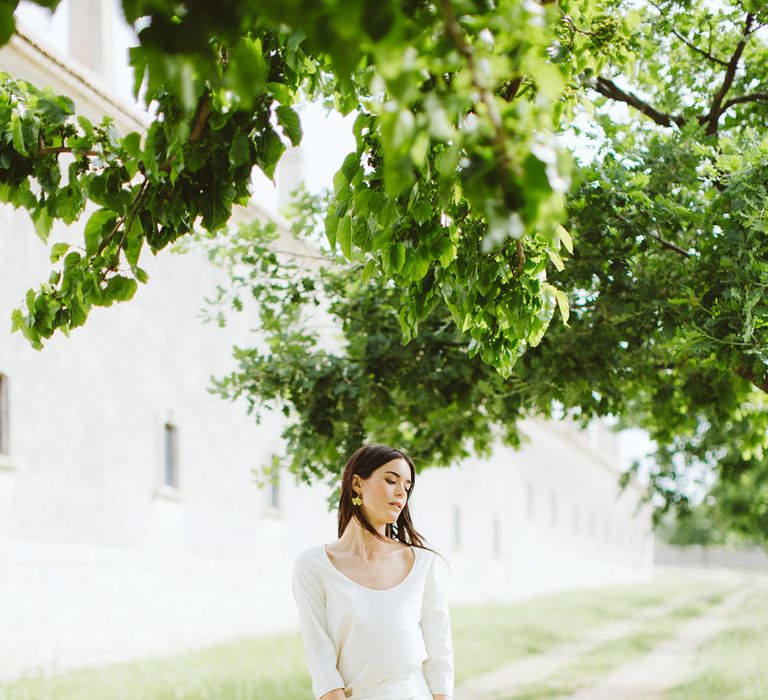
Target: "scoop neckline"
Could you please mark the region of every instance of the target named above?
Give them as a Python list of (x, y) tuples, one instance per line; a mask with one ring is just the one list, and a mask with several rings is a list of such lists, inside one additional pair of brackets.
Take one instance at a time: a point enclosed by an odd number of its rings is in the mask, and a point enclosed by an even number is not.
[(357, 582), (350, 578), (335, 566), (331, 560), (328, 554), (325, 543), (320, 545), (321, 550), (327, 564), (343, 578), (354, 585), (364, 590), (379, 593), (392, 591), (404, 585), (412, 576), (416, 568), (418, 557), (418, 548), (408, 545), (414, 552), (414, 560), (410, 569), (404, 578), (398, 583), (388, 588), (382, 589), (376, 589), (365, 586)]

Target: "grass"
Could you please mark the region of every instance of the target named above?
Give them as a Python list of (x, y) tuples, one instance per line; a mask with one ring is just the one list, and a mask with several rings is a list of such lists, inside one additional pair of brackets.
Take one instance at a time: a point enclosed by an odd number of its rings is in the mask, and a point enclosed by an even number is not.
[(680, 625), (704, 613), (707, 609), (723, 600), (724, 594), (720, 592), (706, 595), (694, 601), (682, 604), (663, 617), (641, 624), (636, 631), (616, 640), (612, 640), (596, 647), (588, 653), (560, 668), (549, 677), (524, 687), (512, 694), (500, 694), (495, 700), (546, 700), (567, 696), (595, 683), (626, 663), (648, 652), (660, 643), (674, 634)]
[(305, 671), (305, 661), (300, 637), (295, 634), (240, 640), (170, 657), (117, 664), (67, 673), (48, 678), (26, 678), (0, 688), (0, 700), (269, 700), (274, 699), (294, 700), (312, 698), (310, 680)]
[(463, 607), (452, 610), (452, 623), (456, 664), (456, 684), (516, 661), (525, 656), (544, 652), (559, 644), (575, 640), (590, 631), (612, 622), (637, 615), (644, 609), (660, 605), (681, 594), (704, 595), (718, 589), (718, 585), (701, 579), (667, 575), (650, 583), (618, 585), (539, 597), (533, 600), (494, 605)]
[(768, 587), (764, 586), (749, 597), (733, 614), (728, 629), (705, 644), (699, 649), (694, 660), (694, 671), (689, 681), (665, 694), (665, 700), (755, 700), (768, 700)]
[[(172, 656), (86, 669), (50, 677), (29, 677), (0, 687), (0, 700), (303, 700), (313, 697), (300, 636), (295, 633), (241, 640)], [(457, 683), (530, 654), (542, 652), (562, 642), (573, 640), (590, 630), (620, 619), (637, 615), (642, 609), (657, 605), (685, 592), (703, 595), (713, 591), (715, 586), (697, 579), (664, 577), (651, 583), (624, 585), (553, 595), (505, 604), (451, 607)]]

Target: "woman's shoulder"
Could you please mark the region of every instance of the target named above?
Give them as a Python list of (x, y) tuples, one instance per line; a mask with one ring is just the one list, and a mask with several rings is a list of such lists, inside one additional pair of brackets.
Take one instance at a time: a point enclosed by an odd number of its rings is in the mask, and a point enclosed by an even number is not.
[(441, 568), (445, 568), (448, 566), (446, 557), (438, 550), (433, 548), (429, 548), (413, 547), (424, 563), (426, 569), (431, 569), (434, 567)]
[(294, 558), (294, 568), (298, 569), (310, 566), (314, 568), (323, 560), (320, 558), (324, 556), (324, 544), (317, 544), (302, 549), (297, 552)]

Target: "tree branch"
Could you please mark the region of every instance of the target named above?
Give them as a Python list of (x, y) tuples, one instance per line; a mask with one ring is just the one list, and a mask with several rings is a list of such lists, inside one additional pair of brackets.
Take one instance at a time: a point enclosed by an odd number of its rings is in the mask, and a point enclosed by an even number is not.
[(210, 97), (207, 89), (201, 96), (198, 102), (195, 116), (189, 138), (189, 143), (193, 144), (199, 141), (202, 137), (206, 125), (211, 112), (211, 108)]
[(516, 248), (516, 252), (518, 257), (517, 265), (516, 266), (515, 275), (519, 277), (522, 272), (526, 259), (523, 246), (519, 239), (515, 239)]
[(718, 120), (722, 112), (722, 103), (724, 98), (731, 86), (740, 60), (746, 45), (747, 38), (751, 32), (752, 24), (755, 16), (751, 13), (747, 13), (744, 29), (742, 35), (730, 60), (722, 83), (719, 89), (715, 95), (710, 109), (705, 119), (708, 123), (706, 131), (707, 135), (713, 135), (717, 133), (718, 127)]
[(67, 153), (79, 156), (84, 156), (103, 157), (107, 154), (91, 150), (92, 151), (85, 151), (78, 149), (74, 149), (67, 147), (47, 147), (41, 145), (38, 150), (38, 155), (44, 156), (51, 154), (58, 154)]
[[(679, 32), (675, 28), (671, 28), (672, 33), (691, 49), (713, 62), (725, 67), (729, 66), (727, 62), (715, 56), (710, 52), (704, 50), (695, 45)], [(658, 11), (661, 16), (666, 18), (666, 14), (662, 8), (655, 2), (653, 0), (649, 0), (650, 4)]]
[(693, 44), (680, 33), (676, 29), (672, 29), (672, 33), (690, 48), (697, 53), (705, 57), (715, 63), (727, 67), (728, 63), (725, 61), (698, 47)]
[(596, 79), (590, 82), (590, 86), (598, 92), (609, 98), (628, 104), (647, 116), (661, 126), (669, 127), (675, 124), (680, 127), (684, 126), (685, 120), (683, 117), (661, 112), (650, 105), (631, 92), (625, 91), (620, 88), (611, 80), (598, 76)]
[(673, 243), (664, 239), (656, 232), (652, 230), (649, 230), (649, 235), (660, 243), (662, 246), (671, 250), (686, 258), (691, 257), (691, 255), (689, 252)]
[(768, 93), (750, 93), (748, 94), (732, 98), (724, 102), (720, 110), (720, 115), (726, 111), (727, 109), (736, 104), (748, 102), (768, 102)]

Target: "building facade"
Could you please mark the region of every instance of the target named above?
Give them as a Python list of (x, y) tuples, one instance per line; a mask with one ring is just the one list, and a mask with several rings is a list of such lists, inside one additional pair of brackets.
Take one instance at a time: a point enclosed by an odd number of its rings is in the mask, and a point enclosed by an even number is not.
[[(129, 303), (93, 310), (84, 328), (50, 339), (42, 352), (33, 351), (20, 334), (10, 334), (10, 312), (49, 272), (48, 248), (38, 240), (26, 212), (0, 207), (0, 329), (0, 681), (36, 672), (47, 673), (193, 648), (239, 637), (295, 629), (297, 621), (289, 586), (293, 556), (303, 547), (336, 539), (335, 514), (327, 511), (325, 487), (307, 487), (285, 477), (270, 489), (256, 488), (251, 471), (280, 451), (281, 419), (269, 415), (257, 426), (243, 403), (228, 403), (208, 392), (211, 378), (232, 370), (231, 347), (252, 341), (248, 317), (235, 318), (224, 328), (202, 322), (198, 309), (225, 276), (200, 253), (148, 255), (140, 262), (151, 278)], [(530, 420), (523, 427), (530, 439), (519, 452), (499, 446), (490, 460), (471, 459), (457, 468), (428, 470), (420, 474), (411, 506), (415, 525), (450, 561), (450, 602), (464, 604), (513, 599), (566, 588), (645, 579), (651, 574), (653, 547), (648, 508), (638, 508), (639, 491), (634, 485), (619, 495), (615, 437), (600, 423), (585, 433), (563, 424)], [(106, 0), (63, 3), (53, 18), (34, 7), (22, 8), (20, 32), (0, 53), (0, 69), (72, 97), (79, 111), (96, 120), (108, 113), (120, 130), (140, 130), (147, 120), (121, 87), (127, 74), (118, 48), (131, 42), (131, 33), (120, 23), (118, 6)], [(101, 39), (86, 55), (69, 49), (68, 38), (86, 32)], [(82, 237), (82, 223), (69, 228), (56, 224), (50, 242)], [(269, 206), (256, 202), (236, 215), (241, 219), (266, 216)], [(301, 245), (283, 230), (280, 249), (301, 253)], [(282, 173), (285, 181), (295, 181), (296, 170)]]

